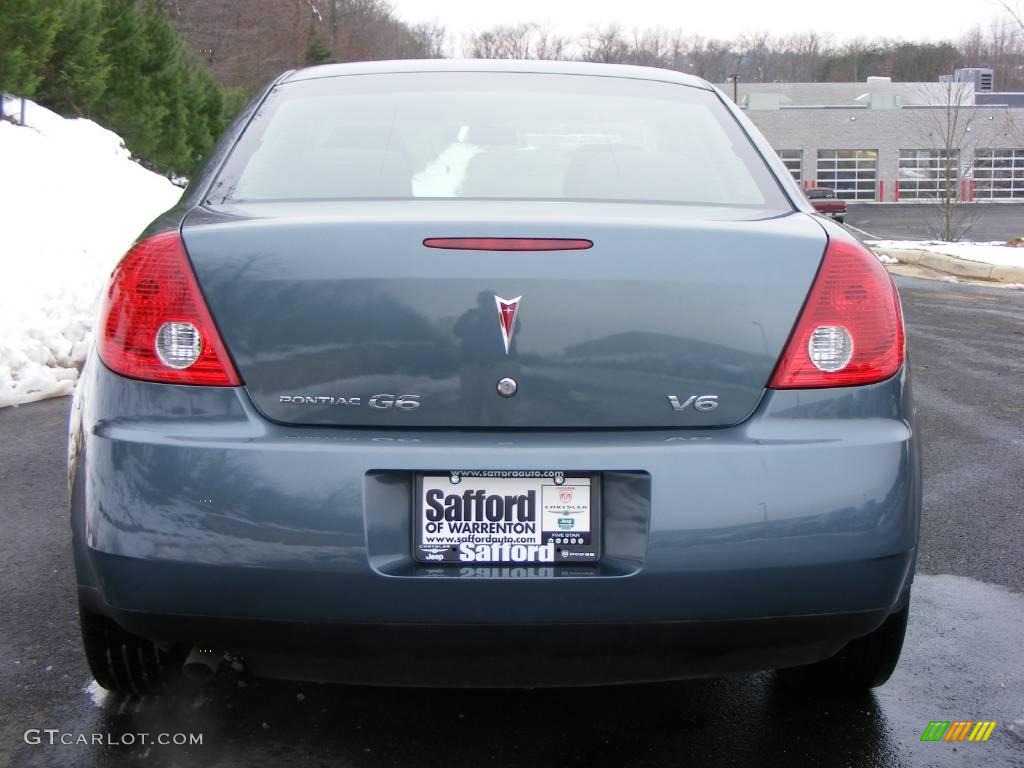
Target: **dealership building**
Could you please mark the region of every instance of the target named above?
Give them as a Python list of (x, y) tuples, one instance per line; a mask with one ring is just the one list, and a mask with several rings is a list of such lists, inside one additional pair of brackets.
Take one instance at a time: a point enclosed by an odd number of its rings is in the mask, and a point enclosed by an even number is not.
[[(1024, 200), (1024, 93), (994, 92), (991, 69), (966, 69), (936, 83), (892, 82), (889, 78), (873, 77), (862, 83), (726, 83), (718, 86), (738, 103), (771, 143), (796, 180), (804, 187), (821, 186), (835, 188), (838, 197), (850, 200), (894, 202), (934, 198), (943, 186), (947, 168), (962, 200)], [(947, 143), (946, 134), (955, 138)]]

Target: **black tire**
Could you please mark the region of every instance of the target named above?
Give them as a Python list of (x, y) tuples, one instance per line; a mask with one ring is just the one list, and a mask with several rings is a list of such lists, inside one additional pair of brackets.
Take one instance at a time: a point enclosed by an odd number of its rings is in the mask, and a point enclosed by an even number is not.
[(168, 691), (170, 684), (180, 678), (179, 674), (184, 655), (180, 653), (168, 653), (149, 640), (128, 632), (106, 617), (81, 608), (79, 612), (82, 639), (87, 662), (95, 680), (105, 689), (124, 695), (137, 695), (158, 694)]
[(838, 223), (843, 224), (845, 219), (845, 216), (837, 216), (833, 219)]
[(833, 657), (810, 665), (777, 670), (776, 675), (779, 682), (792, 689), (828, 693), (858, 693), (884, 684), (894, 671), (901, 653), (909, 612), (909, 599), (903, 609), (889, 616), (879, 628), (867, 635), (853, 640)]

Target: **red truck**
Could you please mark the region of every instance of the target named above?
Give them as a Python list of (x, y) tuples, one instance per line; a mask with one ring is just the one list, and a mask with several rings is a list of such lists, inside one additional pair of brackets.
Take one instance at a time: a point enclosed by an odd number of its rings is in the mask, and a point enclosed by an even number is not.
[(805, 191), (806, 196), (819, 214), (831, 216), (836, 222), (843, 223), (847, 210), (847, 201), (836, 198), (834, 189), (815, 186)]

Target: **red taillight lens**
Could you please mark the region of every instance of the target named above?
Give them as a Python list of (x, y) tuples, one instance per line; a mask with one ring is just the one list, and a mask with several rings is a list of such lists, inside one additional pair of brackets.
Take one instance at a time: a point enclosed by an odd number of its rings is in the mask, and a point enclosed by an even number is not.
[(116, 267), (102, 297), (96, 333), (98, 352), (104, 363), (115, 372), (129, 378), (168, 383), (213, 386), (236, 386), (241, 383), (205, 304), (178, 233), (165, 231), (134, 244)]
[(883, 380), (895, 374), (904, 363), (905, 343), (902, 313), (898, 293), (890, 276), (872, 253), (855, 241), (833, 238), (827, 247), (823, 262), (793, 333), (769, 383), (769, 387), (777, 389), (834, 387), (867, 384)]
[(469, 250), (504, 251), (541, 251), (590, 249), (594, 243), (587, 239), (541, 238), (428, 238), (423, 241), (423, 245), (431, 248)]

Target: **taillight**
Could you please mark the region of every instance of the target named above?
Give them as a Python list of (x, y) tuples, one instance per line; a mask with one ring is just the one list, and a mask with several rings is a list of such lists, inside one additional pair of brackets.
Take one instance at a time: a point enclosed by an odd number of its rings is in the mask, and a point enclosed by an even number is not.
[(115, 372), (129, 378), (168, 383), (213, 386), (238, 386), (241, 382), (227, 353), (204, 301), (178, 233), (174, 231), (151, 236), (135, 244), (116, 267), (102, 297), (96, 333), (98, 352), (104, 363)]
[(905, 343), (903, 320), (899, 298), (893, 280), (872, 253), (855, 241), (831, 238), (820, 269), (800, 317), (768, 386), (777, 389), (834, 387), (867, 384), (883, 380), (895, 374), (904, 363)]

